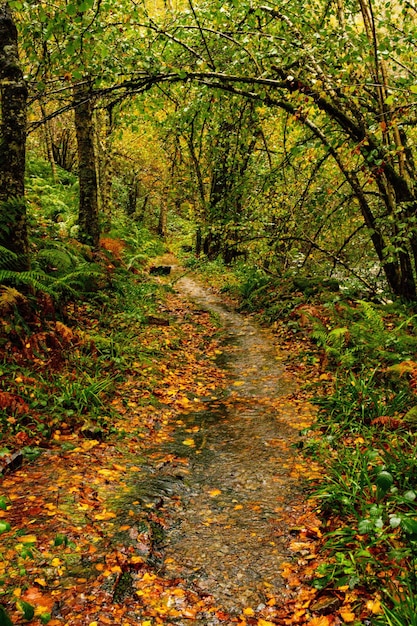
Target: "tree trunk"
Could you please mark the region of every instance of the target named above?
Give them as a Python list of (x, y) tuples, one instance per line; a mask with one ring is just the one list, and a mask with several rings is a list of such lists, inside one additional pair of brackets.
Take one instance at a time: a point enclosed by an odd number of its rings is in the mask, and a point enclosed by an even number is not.
[(112, 201), (113, 156), (112, 136), (113, 130), (112, 109), (110, 106), (108, 109), (96, 111), (96, 126), (95, 130), (96, 144), (95, 142), (96, 149), (97, 171), (99, 208), (106, 218), (106, 222), (110, 225), (113, 210)]
[(0, 8), (0, 105), (1, 109), (0, 130), (0, 245), (19, 255), (19, 269), (26, 270), (29, 266), (27, 224), (24, 194), (25, 156), (26, 140), (26, 116), (27, 88), (19, 65), (17, 39), (17, 30), (7, 3), (1, 3)]
[(100, 234), (98, 208), (98, 200), (96, 166), (94, 147), (93, 116), (93, 108), (88, 87), (84, 84), (74, 88), (74, 102), (75, 122), (78, 152), (79, 199), (79, 213), (78, 217), (79, 231), (78, 240), (94, 248), (98, 247)]
[(157, 231), (158, 235), (162, 238), (165, 239), (167, 235), (167, 212), (168, 212), (166, 199), (166, 195), (164, 192), (164, 197), (161, 198), (160, 204), (159, 217)]
[(47, 113), (46, 108), (42, 100), (40, 100), (40, 107), (42, 116), (44, 120), (43, 128), (47, 157), (51, 167), (52, 178), (55, 183), (57, 180), (57, 172), (55, 160), (53, 152), (53, 143), (50, 125), (50, 121), (47, 118)]

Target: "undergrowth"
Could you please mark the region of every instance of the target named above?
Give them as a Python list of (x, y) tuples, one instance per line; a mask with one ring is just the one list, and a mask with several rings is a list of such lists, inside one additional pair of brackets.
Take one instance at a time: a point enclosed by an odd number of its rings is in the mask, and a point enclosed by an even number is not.
[(76, 201), (77, 183), (73, 175), (59, 170), (56, 183), (51, 180), (48, 167), (42, 160), (32, 159), (29, 166), (27, 183), (30, 227), (31, 266), (28, 271), (20, 272), (18, 255), (0, 247), (0, 434), (3, 442), (0, 457), (18, 449), (28, 450), (33, 455), (35, 449), (51, 445), (57, 435), (77, 431), (86, 438), (103, 438), (112, 432), (112, 399), (120, 381), (124, 380), (135, 368), (139, 368), (158, 352), (158, 342), (151, 348), (142, 346), (140, 340), (149, 316), (157, 311), (163, 287), (149, 278), (144, 266), (149, 258), (163, 251), (163, 244), (145, 229), (130, 223), (121, 215), (112, 231), (103, 238), (100, 251), (93, 254), (89, 248), (80, 244), (71, 236), (76, 217)]
[[(263, 323), (278, 325), (286, 337), (303, 340), (299, 358), (317, 367), (320, 374), (306, 384), (306, 391), (318, 408), (317, 422), (304, 441), (304, 454), (318, 460), (326, 469), (323, 480), (312, 488), (324, 525), (323, 552), (326, 556), (311, 583), (324, 594), (350, 593), (357, 624), (372, 623), (376, 625), (404, 626), (416, 624), (417, 584), (417, 335), (417, 317), (414, 310), (402, 303), (378, 303), (338, 291), (335, 284), (324, 279), (302, 279), (292, 276), (276, 277), (260, 269), (237, 263), (232, 276), (228, 273), (220, 289), (238, 299), (241, 310), (255, 313)], [(370, 622), (369, 611), (374, 616)]]

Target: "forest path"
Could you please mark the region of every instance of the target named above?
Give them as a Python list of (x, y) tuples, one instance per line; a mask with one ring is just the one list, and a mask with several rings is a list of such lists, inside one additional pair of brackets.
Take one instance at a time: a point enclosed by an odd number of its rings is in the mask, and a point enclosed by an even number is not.
[(283, 355), (277, 351), (272, 333), (258, 327), (247, 317), (228, 309), (219, 298), (187, 276), (177, 282), (177, 289), (197, 306), (215, 315), (223, 329), (222, 353), (217, 360), (228, 371), (228, 386), (222, 400), (211, 400), (203, 410), (183, 416), (184, 426), (174, 436), (178, 442), (186, 438), (186, 432), (196, 433), (190, 452), (190, 465), (179, 506), (174, 508), (164, 550), (169, 575), (193, 580), (196, 587), (213, 596), (217, 604), (237, 615), (248, 607), (258, 611), (281, 600), (286, 593), (281, 571), (282, 563), (293, 557), (288, 548), (292, 530), (299, 525), (297, 518), (303, 498), (300, 457), (296, 450), (300, 430), (311, 421), (310, 407), (302, 407), (290, 397), (295, 390), (294, 380), (282, 363)]
[(112, 401), (112, 435), (94, 439), (94, 433), (56, 431), (47, 451), (30, 465), (25, 464), (2, 479), (0, 498), (0, 577), (3, 593), (2, 602), (14, 625), (21, 623), (23, 614), (33, 626), (94, 626), (215, 625), (262, 626), (311, 623), (309, 607), (317, 592), (301, 584), (302, 576), (314, 576), (316, 539), (321, 535), (318, 522), (307, 501), (305, 479), (317, 477), (318, 469), (298, 455), (299, 432), (313, 421), (313, 408), (296, 390), (295, 370), (284, 367), (285, 352), (277, 348), (277, 336), (256, 326), (250, 318), (230, 310), (211, 290), (179, 272), (160, 281), (172, 281), (177, 290), (159, 303), (158, 316), (142, 327), (135, 341), (137, 358), (119, 383)]

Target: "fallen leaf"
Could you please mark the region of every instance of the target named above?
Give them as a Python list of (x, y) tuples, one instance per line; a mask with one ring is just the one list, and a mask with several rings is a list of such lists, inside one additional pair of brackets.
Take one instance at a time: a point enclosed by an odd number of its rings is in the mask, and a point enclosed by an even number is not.
[(369, 600), (366, 604), (367, 609), (371, 611), (374, 615), (382, 613), (382, 609), (380, 601), (377, 599), (375, 600)]

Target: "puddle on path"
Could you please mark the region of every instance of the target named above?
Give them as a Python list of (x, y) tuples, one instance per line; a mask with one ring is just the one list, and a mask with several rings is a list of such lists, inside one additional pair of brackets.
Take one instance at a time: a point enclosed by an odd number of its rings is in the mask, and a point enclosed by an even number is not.
[(170, 526), (163, 545), (165, 575), (174, 578), (184, 578), (192, 582), (195, 588), (211, 595), (218, 606), (233, 614), (240, 614), (245, 607), (261, 610), (271, 597), (276, 597), (279, 604), (285, 596), (285, 584), (280, 575), (280, 564), (288, 559), (287, 545), (294, 520), (291, 515), (297, 505), (304, 497), (300, 480), (294, 468), (300, 460), (292, 445), (299, 440), (300, 419), (296, 406), (283, 398), (293, 390), (293, 384), (278, 357), (271, 335), (255, 326), (248, 318), (229, 310), (213, 295), (188, 278), (184, 277), (177, 282), (179, 291), (199, 307), (216, 314), (225, 330), (224, 352), (221, 359), (230, 374), (230, 382), (227, 399), (211, 401), (203, 411), (182, 416), (182, 422), (172, 445), (185, 449), (181, 442), (193, 436), (194, 446), (186, 449), (190, 458), (189, 470), (177, 483), (178, 496), (171, 509)]

